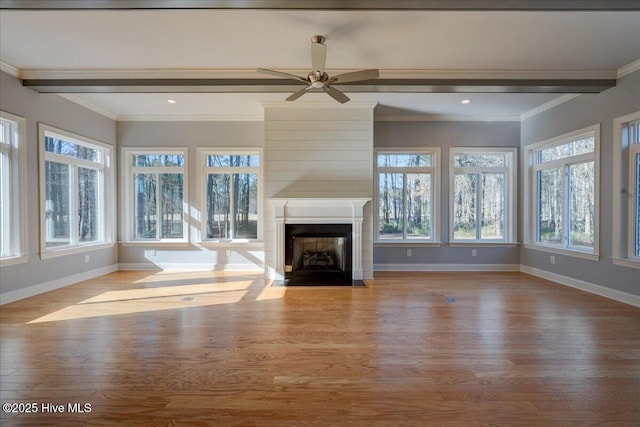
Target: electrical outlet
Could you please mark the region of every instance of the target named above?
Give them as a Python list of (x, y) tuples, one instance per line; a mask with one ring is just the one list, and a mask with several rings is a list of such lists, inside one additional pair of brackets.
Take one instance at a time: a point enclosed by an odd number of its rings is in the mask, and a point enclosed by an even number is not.
[(550, 262), (551, 264), (555, 264), (556, 263), (556, 259), (555, 256), (551, 255), (550, 258)]
[(85, 255), (84, 258), (84, 262), (87, 263), (90, 261), (90, 255)]
[(411, 249), (407, 249), (407, 256), (410, 257), (412, 256), (412, 251)]
[(477, 251), (476, 249), (472, 249), (472, 255), (473, 257), (477, 256)]

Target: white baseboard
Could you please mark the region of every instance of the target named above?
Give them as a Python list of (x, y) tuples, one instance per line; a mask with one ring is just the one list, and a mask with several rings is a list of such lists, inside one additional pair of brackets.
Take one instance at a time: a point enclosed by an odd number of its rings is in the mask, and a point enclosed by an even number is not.
[(111, 265), (84, 272), (54, 280), (13, 291), (6, 292), (0, 294), (0, 305), (2, 305), (40, 294), (43, 293), (61, 288), (86, 280), (92, 279), (113, 272), (118, 271), (118, 265), (116, 264)]
[(118, 266), (119, 270), (124, 271), (161, 271), (165, 270), (182, 271), (242, 271), (246, 272), (250, 271), (263, 272), (265, 266), (252, 264), (226, 264), (204, 263), (159, 263), (155, 264), (149, 263), (120, 263)]
[(422, 272), (439, 271), (494, 271), (499, 272), (520, 271), (520, 264), (374, 264), (373, 269), (374, 271), (418, 271)]
[(542, 278), (567, 286), (614, 300), (631, 305), (636, 307), (640, 307), (640, 296), (638, 296), (624, 292), (615, 290), (609, 288), (584, 281), (550, 272), (521, 264), (520, 269), (521, 272)]

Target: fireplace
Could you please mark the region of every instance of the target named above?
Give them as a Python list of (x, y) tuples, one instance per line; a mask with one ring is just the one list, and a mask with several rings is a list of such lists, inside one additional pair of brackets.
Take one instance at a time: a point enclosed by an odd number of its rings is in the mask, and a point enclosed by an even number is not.
[[(363, 267), (363, 256), (369, 269), (372, 263), (370, 251), (363, 254), (363, 235), (364, 207), (371, 198), (337, 198), (269, 198), (269, 205), (271, 209), (268, 215), (273, 223), (272, 232), (267, 239), (267, 277), (279, 284), (330, 284), (363, 285), (364, 272)], [(365, 231), (367, 242), (371, 241), (370, 228)]]
[(352, 224), (286, 224), (285, 228), (284, 265), (285, 280), (289, 285), (301, 284), (352, 285)]

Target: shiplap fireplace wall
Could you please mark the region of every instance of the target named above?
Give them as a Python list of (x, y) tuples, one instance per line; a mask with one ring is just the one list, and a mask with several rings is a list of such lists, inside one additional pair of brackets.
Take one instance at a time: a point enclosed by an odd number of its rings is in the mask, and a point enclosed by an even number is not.
[[(354, 279), (373, 278), (373, 216), (371, 199), (373, 190), (373, 113), (376, 103), (366, 102), (351, 102), (341, 105), (334, 101), (324, 102), (296, 102), (263, 103), (265, 115), (265, 162), (266, 166), (265, 205), (266, 224), (265, 245), (266, 275), (271, 279), (282, 280), (284, 257), (282, 253), (283, 223), (348, 223), (356, 225), (357, 240), (362, 243), (353, 250), (362, 267), (354, 272)], [(304, 209), (282, 209), (286, 206), (304, 206)], [(353, 207), (348, 212), (342, 209), (349, 206)], [(361, 204), (359, 212), (352, 209)], [(331, 199), (336, 207), (330, 208)], [(314, 209), (314, 199), (318, 204)]]

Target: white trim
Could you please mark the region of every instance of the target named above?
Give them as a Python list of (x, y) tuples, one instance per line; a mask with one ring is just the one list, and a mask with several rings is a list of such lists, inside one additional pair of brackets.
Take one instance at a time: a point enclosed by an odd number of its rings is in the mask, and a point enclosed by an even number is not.
[(65, 99), (97, 113), (113, 120), (117, 120), (118, 117), (117, 114), (110, 111), (102, 107), (83, 99), (78, 96), (74, 94), (69, 93), (69, 94), (62, 93), (57, 95)]
[(31, 286), (21, 289), (0, 294), (0, 305), (2, 305), (40, 294), (68, 286), (83, 281), (88, 280), (107, 274), (118, 271), (118, 264), (113, 264), (111, 265), (80, 273), (54, 280)]
[[(523, 239), (525, 248), (543, 251), (592, 260), (599, 260), (600, 250), (600, 212), (602, 208), (600, 204), (600, 124), (599, 123), (528, 145), (522, 151), (522, 161), (524, 173), (524, 195), (523, 202), (524, 208)], [(554, 246), (542, 243), (536, 242), (536, 233), (535, 214), (536, 204), (533, 200), (536, 194), (536, 181), (533, 175), (538, 170), (552, 167), (556, 164), (563, 165), (572, 164), (578, 162), (591, 161), (592, 158), (594, 163), (594, 241), (592, 250), (586, 252), (572, 246), (563, 246), (568, 244), (566, 236), (563, 236), (563, 242), (561, 246)], [(594, 151), (591, 153), (568, 157), (558, 160), (538, 164), (534, 160), (534, 152), (547, 146), (552, 147), (566, 143), (592, 133), (594, 140)], [(563, 208), (563, 220), (567, 213)], [(566, 203), (567, 195), (563, 199)], [(563, 184), (566, 185), (566, 177)]]
[(120, 263), (118, 266), (120, 271), (162, 271), (166, 270), (181, 271), (235, 271), (258, 272), (264, 272), (265, 268), (264, 264), (259, 265), (253, 264), (228, 264), (206, 263), (124, 263)]
[[(115, 178), (116, 160), (115, 146), (43, 123), (38, 122), (38, 145), (39, 161), (38, 165), (39, 177), (38, 183), (39, 193), (39, 217), (40, 233), (39, 238), (40, 244), (39, 248), (40, 258), (44, 259), (111, 247), (115, 245), (117, 226), (116, 195)], [(48, 248), (46, 244), (45, 179), (45, 163), (49, 154), (55, 157), (57, 154), (45, 152), (45, 140), (47, 133), (51, 133), (72, 143), (90, 147), (102, 152), (102, 161), (90, 162), (81, 159), (65, 158), (64, 163), (77, 168), (78, 165), (87, 166), (100, 172), (104, 182), (100, 189), (99, 230), (101, 240), (87, 243), (76, 242), (58, 248), (54, 247)], [(70, 241), (73, 242), (75, 230), (70, 230)], [(72, 213), (74, 206), (69, 206)]]
[(24, 77), (23, 76), (22, 72), (19, 68), (15, 67), (14, 66), (4, 62), (0, 61), (0, 71), (4, 72), (13, 76), (20, 79)]
[[(14, 208), (11, 216), (19, 215), (17, 219), (19, 237), (11, 239), (11, 244), (14, 254), (10, 257), (0, 260), (0, 266), (9, 266), (23, 263), (27, 261), (28, 247), (28, 220), (27, 216), (28, 208), (27, 185), (27, 167), (28, 169), (27, 154), (28, 141), (27, 136), (27, 121), (24, 117), (12, 114), (5, 111), (0, 111), (0, 117), (6, 120), (11, 121), (17, 124), (17, 136), (16, 140), (12, 140), (12, 151), (17, 150), (17, 158), (12, 166), (11, 171), (16, 165), (18, 169), (17, 180), (18, 178), (18, 186), (11, 182), (11, 198), (13, 201), (18, 200), (18, 207)], [(15, 227), (16, 219), (11, 219), (11, 227)], [(18, 194), (13, 194), (16, 186)]]
[(388, 115), (380, 114), (382, 115), (375, 115), (374, 121), (379, 122), (404, 122), (408, 121), (413, 122), (521, 122), (521, 116), (517, 115), (457, 115), (451, 114), (447, 115), (425, 114)]
[(374, 264), (373, 269), (374, 271), (415, 271), (419, 272), (444, 271), (463, 271), (467, 272), (482, 271), (511, 272), (519, 272), (521, 267), (519, 264), (393, 264)]
[(640, 261), (637, 261), (629, 259), (612, 257), (613, 263), (615, 265), (629, 268), (640, 269)]
[(117, 115), (114, 119), (120, 122), (201, 122), (199, 121), (210, 122), (229, 122), (264, 121), (264, 116), (248, 115), (237, 115), (233, 116), (217, 115), (210, 116), (208, 115), (191, 115), (187, 116), (171, 115)]
[(156, 247), (164, 249), (171, 248), (186, 248), (190, 246), (190, 243), (181, 239), (177, 239), (174, 241), (168, 239), (166, 240), (156, 240), (124, 241), (118, 241), (118, 245), (125, 247), (149, 247), (154, 248)]
[[(442, 151), (441, 147), (374, 147), (373, 158), (373, 175), (374, 194), (372, 199), (374, 204), (373, 221), (373, 240), (374, 244), (384, 244), (388, 243), (404, 244), (417, 243), (430, 244), (440, 244), (441, 234), (441, 220), (440, 215), (442, 203), (441, 197)], [(383, 172), (394, 173), (402, 173), (403, 175), (411, 173), (431, 174), (431, 193), (432, 197), (431, 204), (431, 214), (432, 222), (431, 239), (419, 238), (413, 239), (409, 238), (393, 239), (380, 238), (379, 233), (378, 220), (380, 203), (379, 200), (379, 180), (380, 168)], [(415, 154), (426, 154), (431, 155), (432, 162), (431, 166), (409, 167), (378, 167), (378, 154), (391, 154), (408, 155)], [(406, 195), (407, 194), (403, 194), (403, 199)], [(406, 208), (403, 214), (406, 214)]]
[[(265, 151), (263, 147), (196, 147), (196, 192), (195, 203), (192, 207), (192, 217), (198, 225), (191, 225), (190, 235), (192, 241), (195, 245), (204, 247), (216, 245), (220, 246), (231, 245), (247, 245), (256, 243), (263, 244), (265, 231), (264, 194), (266, 167)], [(255, 239), (206, 239), (206, 213), (205, 209), (206, 197), (206, 186), (205, 181), (206, 175), (214, 171), (221, 173), (257, 173), (258, 177), (257, 212), (257, 234)], [(206, 166), (206, 156), (214, 154), (219, 155), (259, 155), (259, 166), (247, 167), (212, 167)]]
[[(449, 147), (449, 244), (475, 245), (480, 244), (514, 244), (517, 237), (517, 182), (518, 148), (514, 147)], [(456, 173), (469, 174), (479, 174), (484, 173), (504, 174), (505, 178), (504, 211), (504, 221), (503, 239), (454, 239), (455, 177)], [(505, 166), (501, 167), (455, 167), (454, 162), (454, 156), (459, 153), (490, 153), (505, 154)], [(478, 234), (480, 225), (479, 220), (476, 226), (476, 234)], [(481, 191), (479, 183), (477, 191)], [(480, 199), (476, 203), (483, 203)]]
[(566, 276), (550, 272), (521, 264), (520, 269), (521, 272), (535, 276), (563, 285), (611, 299), (637, 307), (640, 307), (640, 296), (635, 295), (609, 288)]
[(339, 108), (350, 109), (359, 108), (373, 110), (378, 105), (378, 101), (351, 101), (345, 104), (336, 103), (335, 101), (298, 101), (294, 102), (286, 101), (261, 101), (260, 104), (264, 108), (298, 109), (316, 109), (321, 108), (341, 109)]
[(616, 78), (619, 79), (636, 71), (640, 70), (640, 59), (638, 59), (622, 67), (617, 70)]
[[(121, 173), (120, 180), (121, 220), (122, 228), (121, 233), (122, 239), (118, 244), (146, 246), (161, 245), (167, 244), (189, 246), (189, 220), (190, 216), (189, 189), (188, 183), (189, 179), (189, 147), (121, 147), (120, 168)], [(183, 174), (183, 198), (182, 202), (183, 226), (183, 238), (142, 239), (135, 240), (135, 204), (134, 200), (135, 196), (133, 177), (135, 173), (159, 174), (164, 173)], [(157, 155), (170, 154), (183, 156), (183, 166), (176, 166), (166, 167), (162, 166), (146, 167), (137, 167), (132, 165), (132, 155)], [(161, 233), (161, 227), (157, 227), (157, 233)], [(160, 199), (155, 202), (160, 207)]]
[(520, 242), (487, 241), (473, 241), (467, 242), (458, 241), (454, 242), (449, 242), (447, 245), (450, 247), (516, 247), (520, 245)]
[(520, 117), (520, 121), (524, 121), (541, 113), (556, 107), (577, 97), (581, 94), (565, 94), (557, 97), (550, 101), (521, 114)]
[(20, 264), (26, 263), (28, 260), (28, 256), (26, 255), (20, 255), (22, 256), (18, 256), (8, 257), (0, 259), (0, 267), (4, 268), (7, 267)]

